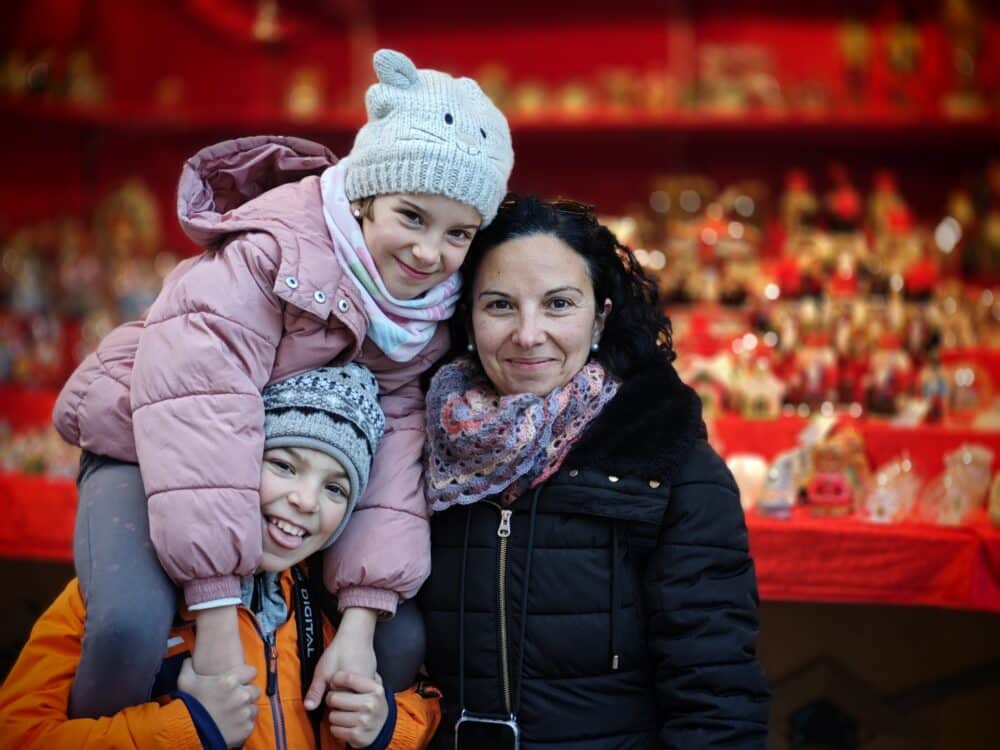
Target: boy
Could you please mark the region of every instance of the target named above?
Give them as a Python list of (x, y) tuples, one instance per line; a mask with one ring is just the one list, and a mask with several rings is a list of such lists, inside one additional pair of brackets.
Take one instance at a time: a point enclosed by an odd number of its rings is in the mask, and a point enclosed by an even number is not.
[(68, 720), (67, 702), (81, 648), (86, 613), (77, 581), (73, 580), (39, 620), (0, 692), (0, 748), (228, 748), (345, 747), (400, 750), (425, 747), (439, 722), (438, 693), (418, 685), (394, 696), (375, 678), (337, 672), (325, 706), (310, 716), (301, 701), (323, 647), (333, 637), (334, 629), (321, 612), (318, 567), (304, 564), (311, 555), (328, 547), (342, 532), (367, 481), (373, 456), (384, 431), (384, 416), (378, 405), (377, 383), (366, 367), (351, 365), (319, 368), (268, 386), (263, 392), (265, 445), (260, 485), (263, 559), (255, 574), (242, 581), (239, 631), (246, 664), (224, 675), (207, 677), (194, 673), (189, 658), (195, 643), (194, 618), (184, 608), (178, 614), (153, 691), (158, 701), (125, 709), (111, 717)]

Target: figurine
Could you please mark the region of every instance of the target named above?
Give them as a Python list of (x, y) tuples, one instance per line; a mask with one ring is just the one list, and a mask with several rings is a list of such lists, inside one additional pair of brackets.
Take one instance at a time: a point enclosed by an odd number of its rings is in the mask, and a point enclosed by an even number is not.
[(912, 512), (920, 485), (920, 480), (913, 471), (912, 461), (904, 454), (898, 458), (892, 459), (877, 470), (867, 484), (859, 509), (864, 520), (875, 523), (897, 523), (903, 521)]
[(818, 201), (811, 189), (808, 176), (803, 170), (793, 169), (786, 174), (784, 194), (781, 199), (781, 212), (782, 224), (787, 235), (791, 237), (804, 228), (815, 226), (818, 213)]
[(865, 96), (866, 79), (870, 62), (871, 42), (871, 35), (867, 26), (862, 20), (855, 18), (847, 21), (841, 27), (839, 40), (841, 57), (844, 65), (847, 81), (847, 89), (851, 103), (855, 105), (860, 105)]

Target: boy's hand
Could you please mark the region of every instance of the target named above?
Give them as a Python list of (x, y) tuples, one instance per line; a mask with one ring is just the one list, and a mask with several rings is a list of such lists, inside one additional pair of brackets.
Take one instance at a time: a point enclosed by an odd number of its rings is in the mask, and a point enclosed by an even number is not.
[(333, 641), (327, 647), (317, 663), (312, 681), (304, 699), (305, 709), (311, 710), (319, 706), (328, 687), (332, 687), (333, 676), (338, 672), (348, 672), (367, 677), (374, 677), (377, 667), (373, 644), (374, 630), (378, 614), (373, 610), (362, 608), (348, 608), (344, 612)]
[(185, 659), (178, 677), (178, 688), (196, 698), (212, 716), (229, 749), (240, 747), (252, 733), (258, 712), (257, 701), (260, 697), (260, 689), (255, 685), (251, 684), (256, 675), (256, 668), (244, 664), (222, 675), (208, 676), (199, 675), (194, 670), (191, 659)]
[(237, 609), (234, 605), (195, 611), (196, 623), (196, 640), (192, 656), (194, 672), (202, 676), (219, 675), (231, 671), (244, 664), (244, 656), (239, 631)]
[(373, 678), (364, 677), (360, 675), (341, 671), (334, 674), (331, 689), (326, 698), (326, 706), (331, 709), (328, 715), (331, 734), (336, 738), (355, 748), (362, 748), (371, 745), (380, 733), (388, 717), (388, 707), (381, 677), (376, 673)]

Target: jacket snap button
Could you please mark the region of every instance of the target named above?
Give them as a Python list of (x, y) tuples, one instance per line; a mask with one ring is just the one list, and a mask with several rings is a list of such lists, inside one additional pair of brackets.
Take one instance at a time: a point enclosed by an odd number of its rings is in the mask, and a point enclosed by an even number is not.
[(609, 475), (608, 477), (608, 481), (612, 483), (616, 483), (619, 481), (619, 477), (613, 475)]
[(297, 289), (299, 285), (297, 278), (293, 276), (289, 276), (284, 280), (287, 286), (292, 289)]
[(338, 302), (338, 309), (342, 312), (347, 312), (350, 306), (348, 301), (342, 298)]
[(326, 297), (325, 293), (321, 290), (314, 291), (314, 300), (318, 303), (323, 305), (326, 301)]
[(579, 473), (579, 471), (575, 469), (568, 471), (569, 476), (572, 477), (577, 477)]
[(649, 480), (648, 485), (649, 483), (649, 487), (655, 489), (661, 486), (661, 482), (657, 480)]

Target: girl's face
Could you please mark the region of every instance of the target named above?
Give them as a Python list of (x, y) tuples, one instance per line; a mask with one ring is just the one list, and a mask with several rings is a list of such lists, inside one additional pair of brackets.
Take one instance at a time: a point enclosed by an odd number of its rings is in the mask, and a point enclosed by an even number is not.
[(598, 341), (611, 303), (606, 300), (599, 316), (596, 309), (594, 288), (584, 259), (566, 243), (553, 235), (539, 234), (509, 240), (490, 249), (478, 270), (472, 297), (472, 331), (475, 347), (485, 373), (501, 395), (532, 393), (543, 396), (572, 379), (588, 360), (592, 344)]
[(375, 197), (371, 209), (371, 218), (363, 218), (362, 229), (366, 245), (390, 294), (400, 300), (416, 298), (445, 280), (459, 268), (468, 251), (470, 243), (482, 220), (477, 210), (468, 205), (440, 195), (418, 194), (389, 194)]
[(340, 524), (346, 512), (350, 490), (350, 481), (341, 463), (327, 454), (313, 449), (283, 447), (266, 450), (263, 457), (260, 490), (263, 539), (263, 556), (259, 570), (276, 572), (284, 570), (302, 561), (321, 548)]

